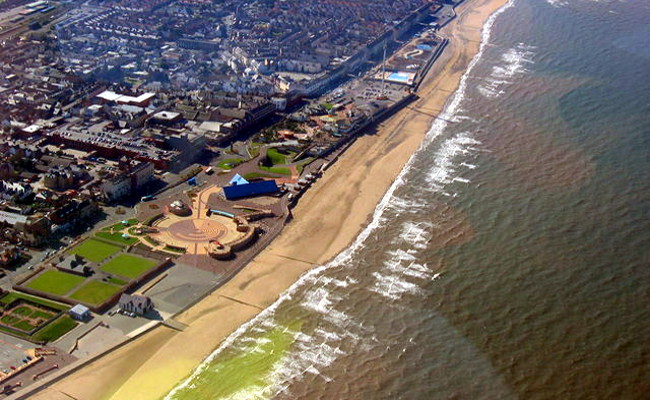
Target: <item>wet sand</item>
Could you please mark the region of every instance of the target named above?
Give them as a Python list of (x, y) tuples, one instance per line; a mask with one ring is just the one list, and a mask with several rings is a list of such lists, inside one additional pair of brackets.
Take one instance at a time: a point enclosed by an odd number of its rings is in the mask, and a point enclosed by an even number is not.
[(32, 398), (37, 399), (160, 399), (180, 382), (232, 332), (270, 305), (306, 271), (316, 264), (323, 264), (348, 246), (368, 221), (377, 204), (414, 151), (419, 147), (435, 116), (440, 112), (449, 96), (456, 88), (463, 73), (478, 50), (482, 27), (489, 15), (505, 4), (507, 0), (471, 0), (457, 9), (459, 17), (444, 28), (443, 34), (451, 39), (450, 44), (431, 70), (418, 93), (421, 98), (383, 123), (374, 131), (360, 137), (306, 194), (294, 211), (294, 219), (275, 241), (228, 283), (175, 319), (190, 326), (181, 333), (162, 326), (53, 385)]

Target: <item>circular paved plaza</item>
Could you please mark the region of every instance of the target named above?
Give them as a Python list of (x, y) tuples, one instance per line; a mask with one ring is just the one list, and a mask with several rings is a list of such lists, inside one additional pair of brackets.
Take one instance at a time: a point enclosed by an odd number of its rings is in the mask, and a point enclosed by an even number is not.
[(179, 240), (190, 242), (202, 242), (221, 239), (229, 232), (225, 225), (212, 219), (186, 219), (171, 224), (167, 229), (171, 236)]
[(236, 225), (232, 219), (217, 215), (206, 217), (195, 218), (194, 216), (184, 217), (168, 214), (154, 226), (159, 231), (150, 235), (153, 239), (163, 244), (186, 248), (189, 253), (201, 254), (206, 253), (210, 241), (217, 240), (223, 242), (228, 242), (237, 238), (241, 235), (236, 229)]

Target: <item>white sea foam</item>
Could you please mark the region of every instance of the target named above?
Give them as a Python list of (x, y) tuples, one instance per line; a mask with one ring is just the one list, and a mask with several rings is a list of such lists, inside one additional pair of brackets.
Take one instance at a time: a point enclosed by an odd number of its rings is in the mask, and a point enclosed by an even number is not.
[[(374, 272), (372, 275), (375, 279), (374, 285), (369, 290), (385, 297), (391, 300), (399, 300), (405, 293), (415, 294), (421, 292), (421, 289), (417, 283), (412, 281), (412, 279), (423, 281), (427, 280), (431, 277), (431, 273), (425, 264), (417, 263), (417, 249), (398, 249), (388, 251), (389, 259), (383, 263), (383, 268), (381, 272)], [(403, 231), (413, 233), (423, 241), (427, 241), (428, 233), (415, 225), (408, 225)], [(418, 247), (416, 242), (414, 247)]]
[[(546, 0), (546, 2), (552, 6), (557, 8), (569, 6), (571, 4), (569, 1), (565, 0)], [(595, 3), (607, 3), (605, 4), (620, 3), (625, 1), (623, 0), (582, 0), (585, 1)]]
[(398, 215), (403, 213), (418, 214), (428, 206), (428, 203), (420, 198), (416, 199), (405, 198), (396, 196), (390, 200), (389, 204), (390, 208), (394, 210)]
[[(415, 155), (412, 155), (404, 168), (397, 177), (374, 211), (372, 220), (349, 247), (338, 255), (328, 264), (314, 268), (305, 274), (270, 306), (248, 322), (242, 325), (222, 342), (220, 346), (203, 361), (188, 378), (170, 392), (164, 399), (172, 400), (179, 391), (192, 387), (193, 383), (213, 362), (217, 356), (252, 329), (265, 321), (269, 324), (273, 324), (273, 315), (279, 306), (296, 295), (298, 290), (328, 269), (345, 265), (362, 246), (366, 240), (381, 224), (381, 217), (392, 201), (395, 190), (404, 184), (404, 176), (411, 168)], [(482, 29), (482, 38), (479, 51), (470, 63), (466, 72), (461, 78), (458, 89), (448, 102), (440, 116), (435, 120), (422, 143), (421, 148), (428, 146), (444, 129), (449, 124), (445, 121), (453, 118), (465, 94), (469, 74), (480, 59), (490, 38), (492, 27), (497, 17), (514, 4), (514, 0), (510, 1), (490, 16)], [(269, 393), (270, 388), (260, 389), (256, 387), (247, 389), (247, 395), (240, 397), (249, 399), (260, 398), (260, 394)], [(281, 384), (272, 389), (284, 391), (287, 387)], [(350, 329), (351, 321), (348, 321), (346, 329)], [(435, 280), (439, 275), (434, 275)]]
[(477, 86), (478, 91), (484, 96), (490, 98), (494, 98), (499, 96), (505, 92), (504, 87), (512, 83), (512, 78), (516, 76), (528, 72), (526, 66), (533, 63), (534, 50), (534, 46), (527, 45), (523, 43), (519, 43), (518, 45), (505, 51), (501, 56), (501, 64), (493, 66), (492, 71), (489, 77), (485, 78), (483, 82)]
[(322, 287), (320, 287), (313, 290), (308, 291), (305, 296), (305, 300), (300, 305), (312, 311), (325, 314), (330, 310), (332, 305), (333, 301), (330, 296), (332, 294)]
[(416, 284), (407, 280), (404, 274), (385, 273), (373, 272), (372, 275), (375, 279), (375, 283), (369, 290), (391, 300), (400, 300), (405, 293), (415, 294), (421, 291), (421, 288)]
[(548, 4), (558, 8), (561, 7), (566, 6), (569, 4), (568, 1), (560, 0), (546, 0)]
[(466, 154), (473, 152), (469, 148), (473, 145), (481, 144), (480, 142), (473, 138), (466, 132), (462, 132), (451, 138), (444, 141), (436, 152), (433, 162), (433, 165), (427, 175), (427, 181), (431, 184), (431, 188), (435, 191), (443, 191), (446, 185), (455, 181), (466, 183), (470, 181), (460, 177), (451, 177), (456, 173), (457, 167), (454, 163), (456, 156)]
[(464, 115), (456, 115), (450, 120), (453, 122), (469, 121), (470, 122), (477, 123), (478, 121), (477, 119)]
[(426, 222), (421, 222), (417, 223), (408, 221), (402, 225), (402, 231), (398, 237), (398, 239), (411, 245), (416, 248), (421, 249), (425, 249), (430, 236), (429, 230), (433, 224)]

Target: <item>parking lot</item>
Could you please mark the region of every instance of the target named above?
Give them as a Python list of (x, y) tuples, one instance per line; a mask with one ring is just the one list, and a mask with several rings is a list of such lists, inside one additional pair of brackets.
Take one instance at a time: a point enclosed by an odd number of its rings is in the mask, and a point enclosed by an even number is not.
[(0, 338), (0, 371), (4, 373), (8, 373), (12, 370), (11, 366), (15, 368), (23, 365), (23, 361), (26, 357), (25, 351), (34, 347), (34, 345), (26, 341), (6, 335), (2, 335)]

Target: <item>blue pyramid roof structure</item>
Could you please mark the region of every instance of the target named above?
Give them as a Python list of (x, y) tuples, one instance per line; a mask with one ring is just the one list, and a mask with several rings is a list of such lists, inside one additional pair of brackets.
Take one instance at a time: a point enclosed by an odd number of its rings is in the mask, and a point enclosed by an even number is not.
[(249, 182), (239, 174), (237, 174), (230, 180), (229, 184), (234, 186), (237, 185), (241, 185), (248, 184)]

